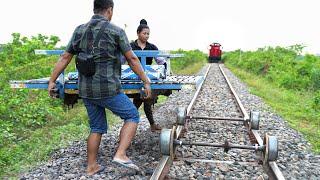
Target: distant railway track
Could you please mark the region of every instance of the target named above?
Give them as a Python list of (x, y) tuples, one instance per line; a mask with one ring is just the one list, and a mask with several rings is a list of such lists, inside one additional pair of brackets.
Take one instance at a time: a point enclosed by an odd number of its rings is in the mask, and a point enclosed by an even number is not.
[[(179, 91), (175, 91), (165, 102), (156, 105), (154, 112), (155, 121), (167, 129), (165, 134), (151, 132), (146, 118), (142, 116), (135, 139), (127, 152), (129, 157), (140, 167), (141, 171), (137, 172), (115, 165), (112, 161), (118, 141), (119, 131), (122, 124), (117, 124), (109, 130), (107, 135), (103, 136), (99, 153), (99, 163), (107, 168), (104, 171), (92, 177), (86, 175), (86, 140), (75, 142), (67, 148), (56, 151), (51, 157), (49, 161), (21, 175), (22, 179), (118, 179), (233, 179), (283, 179), (282, 173), (287, 179), (320, 179), (320, 157), (310, 152), (310, 146), (303, 136), (288, 126), (285, 121), (270, 108), (264, 104), (260, 98), (249, 93), (246, 86), (242, 83), (227, 69), (223, 65), (211, 64), (210, 70), (205, 68), (198, 74), (207, 74), (206, 80), (202, 82), (202, 86), (196, 90), (191, 86), (187, 86)], [(276, 135), (279, 142), (278, 158), (274, 161), (269, 161), (276, 158), (277, 153), (272, 153), (268, 155), (264, 152), (266, 144), (262, 141), (265, 133)], [(232, 91), (223, 75), (226, 74), (236, 93)], [(176, 111), (178, 106), (180, 110), (178, 117)], [(257, 115), (258, 110), (261, 114), (259, 119)], [(164, 141), (159, 142), (160, 136)], [(277, 152), (274, 148), (270, 152)], [(237, 94), (238, 98), (232, 94)], [(250, 114), (252, 110), (256, 112)], [(176, 130), (172, 130), (174, 125)]]
[[(270, 179), (284, 179), (284, 178), (276, 163), (278, 152), (278, 142), (276, 137), (266, 134), (263, 139), (259, 134), (259, 112), (253, 112), (247, 113), (221, 66), (216, 64), (210, 64), (205, 74), (205, 79), (195, 94), (188, 107), (179, 107), (177, 111), (177, 124), (170, 129), (165, 129), (161, 132), (160, 139), (160, 150), (163, 155), (157, 167), (152, 175), (151, 179), (179, 178), (179, 176), (185, 176), (188, 172), (200, 174), (203, 173), (212, 173), (212, 165), (210, 170), (202, 169), (198, 173), (193, 166), (194, 164), (198, 167), (207, 163), (216, 164), (216, 168), (223, 171), (229, 168), (223, 165), (225, 164), (234, 165), (253, 165), (258, 172), (260, 178), (266, 177)], [(226, 153), (230, 151), (233, 156), (223, 155), (223, 152), (219, 152), (219, 147)], [(242, 157), (237, 159), (236, 155), (240, 155), (244, 150), (246, 152)], [(189, 171), (187, 172), (178, 172), (180, 171)]]

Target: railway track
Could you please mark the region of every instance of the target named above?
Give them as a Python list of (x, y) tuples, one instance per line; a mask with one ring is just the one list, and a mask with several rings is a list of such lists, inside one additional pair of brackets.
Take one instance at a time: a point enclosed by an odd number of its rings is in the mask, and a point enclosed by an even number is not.
[[(151, 132), (146, 118), (142, 117), (138, 129), (136, 137), (128, 151), (128, 156), (140, 167), (141, 172), (132, 171), (115, 165), (112, 161), (118, 141), (119, 130), (122, 124), (117, 124), (109, 130), (107, 135), (103, 136), (99, 153), (98, 163), (106, 167), (104, 171), (91, 177), (85, 174), (86, 168), (86, 141), (76, 141), (67, 148), (57, 150), (48, 161), (20, 175), (20, 179), (143, 179), (224, 179), (273, 179), (272, 167), (278, 173), (278, 166), (285, 177), (289, 179), (320, 179), (320, 157), (310, 152), (311, 147), (301, 134), (287, 126), (285, 121), (264, 104), (258, 97), (247, 92), (247, 88), (228, 70), (222, 67), (237, 93), (243, 104), (242, 108), (237, 102), (237, 98), (233, 96), (226, 80), (217, 64), (211, 64), (210, 70), (204, 69), (200, 74), (207, 74), (207, 80), (203, 82), (201, 90), (185, 89), (175, 92), (162, 105), (156, 105), (154, 115), (156, 122), (169, 130), (176, 125), (176, 131), (170, 131), (181, 135), (175, 143), (174, 159), (170, 153), (170, 149), (165, 152), (169, 155), (161, 155), (159, 139), (161, 134)], [(263, 159), (264, 155), (262, 151), (265, 147), (258, 147), (258, 151), (250, 150), (259, 142), (263, 145), (264, 133), (277, 136), (279, 147), (277, 163), (273, 162), (265, 163)], [(250, 110), (259, 110), (260, 114), (259, 130), (253, 130), (250, 134), (250, 126), (257, 126), (250, 123)], [(176, 107), (187, 108), (187, 112), (181, 111), (179, 118), (181, 124), (185, 121), (184, 125), (177, 126)], [(248, 149), (225, 148), (231, 145), (240, 145)], [(206, 145), (224, 146), (222, 147), (190, 145), (190, 142)], [(184, 126), (187, 127), (187, 132), (183, 133)], [(259, 134), (261, 138), (255, 139)], [(223, 152), (227, 149), (228, 153)]]
[[(276, 137), (265, 134), (263, 138), (259, 135), (259, 112), (253, 112), (247, 113), (221, 66), (216, 64), (210, 64), (205, 75), (205, 80), (201, 86), (197, 91), (188, 107), (179, 107), (177, 111), (177, 124), (170, 129), (165, 129), (161, 132), (160, 139), (160, 150), (163, 155), (151, 178), (152, 179), (163, 179), (186, 178), (186, 172), (190, 172), (188, 178), (193, 179), (200, 178), (224, 178), (227, 172), (233, 173), (226, 176), (236, 178), (255, 178), (284, 179), (282, 174), (276, 163), (278, 155), (278, 142)], [(246, 166), (248, 170), (244, 175), (239, 177), (237, 173), (237, 166)], [(222, 175), (215, 177), (215, 173)], [(200, 166), (208, 168), (199, 168)]]

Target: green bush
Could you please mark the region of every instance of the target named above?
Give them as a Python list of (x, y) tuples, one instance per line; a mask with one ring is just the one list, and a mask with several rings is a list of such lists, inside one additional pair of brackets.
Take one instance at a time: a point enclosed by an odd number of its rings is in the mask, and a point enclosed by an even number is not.
[[(0, 144), (0, 179), (4, 176), (10, 176), (19, 172), (28, 166), (45, 159), (53, 150), (67, 144), (68, 141), (81, 138), (87, 134), (87, 117), (83, 108), (77, 106), (71, 110), (66, 110), (62, 105), (62, 101), (49, 98), (47, 91), (43, 90), (17, 89), (11, 89), (9, 85), (9, 80), (23, 80), (41, 78), (49, 76), (58, 58), (57, 56), (46, 56), (33, 54), (35, 49), (55, 49), (56, 44), (60, 39), (55, 36), (46, 37), (40, 34), (29, 38), (23, 37), (18, 33), (14, 33), (12, 42), (0, 46)], [(72, 65), (67, 69), (75, 69)], [(68, 135), (64, 133), (69, 130)]]
[(193, 50), (187, 51), (180, 49), (179, 50), (173, 51), (170, 53), (184, 54), (184, 57), (180, 58), (175, 58), (171, 59), (171, 64), (172, 72), (176, 74), (193, 74), (197, 73), (200, 69), (200, 68), (204, 66), (207, 61), (207, 55), (202, 52), (199, 50)]
[(300, 45), (295, 45), (287, 48), (279, 47), (271, 47), (261, 48), (253, 52), (249, 51), (247, 52), (243, 52), (239, 50), (231, 52), (229, 52), (224, 55), (225, 61), (226, 61), (234, 66), (239, 67), (257, 75), (263, 76), (279, 86), (287, 89), (298, 90), (308, 90), (315, 91), (320, 88), (320, 58), (313, 55), (308, 55), (302, 56), (300, 55), (304, 46)]
[(47, 92), (43, 91), (31, 91), (24, 89), (11, 89), (9, 85), (9, 80), (18, 80), (45, 77), (49, 75), (53, 67), (53, 63), (56, 62), (56, 58), (44, 58), (44, 56), (38, 56), (34, 54), (34, 49), (52, 49), (60, 39), (54, 36), (49, 38), (40, 34), (36, 37), (27, 38), (25, 37), (21, 37), (19, 33), (12, 33), (13, 41), (2, 46), (2, 50), (0, 53), (0, 78), (0, 103), (1, 101), (0, 110), (0, 148), (21, 140), (27, 137), (30, 131), (41, 127), (45, 125), (47, 121), (53, 118), (58, 118), (62, 111), (61, 106), (53, 108), (52, 104), (58, 105), (59, 101), (54, 102), (47, 97)]
[(295, 45), (286, 48), (282, 47), (268, 47), (259, 49), (256, 51), (248, 51), (246, 52), (238, 50), (225, 53), (224, 58), (227, 66), (240, 77), (246, 81), (250, 87), (253, 93), (261, 97), (283, 117), (285, 118), (289, 125), (305, 135), (313, 147), (313, 149), (316, 153), (320, 153), (320, 145), (319, 140), (320, 134), (319, 130), (320, 114), (320, 58), (311, 54), (301, 55), (304, 46), (300, 45)]
[(37, 58), (38, 60), (40, 56), (34, 54), (34, 50), (37, 49), (53, 49), (56, 45), (59, 40), (58, 36), (53, 36), (49, 37), (39, 34), (37, 35), (39, 36), (32, 36), (31, 38), (23, 37), (18, 33), (14, 33), (12, 34), (13, 40), (9, 43), (2, 46), (2, 50), (0, 53), (0, 61), (5, 62), (8, 67), (12, 67), (10, 65), (14, 66), (26, 64), (36, 60)]
[(320, 112), (320, 90), (318, 90), (315, 94), (314, 98), (313, 107), (314, 109)]

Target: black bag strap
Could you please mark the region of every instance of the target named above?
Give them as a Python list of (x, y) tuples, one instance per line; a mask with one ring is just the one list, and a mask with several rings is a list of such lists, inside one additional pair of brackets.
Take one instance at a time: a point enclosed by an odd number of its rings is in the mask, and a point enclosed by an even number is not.
[(92, 49), (92, 54), (94, 53), (94, 49), (97, 48), (99, 42), (102, 36), (102, 34), (106, 28), (107, 26), (108, 24), (109, 26), (109, 21), (105, 21), (107, 22), (103, 22), (103, 24), (100, 29), (98, 33), (96, 38), (95, 39)]
[[(95, 39), (93, 44), (92, 47), (91, 51), (90, 52), (90, 47), (87, 46), (86, 49), (86, 51), (91, 53), (92, 54), (94, 53), (94, 49), (97, 48), (99, 42), (102, 36), (102, 34), (106, 28), (107, 26), (108, 24), (109, 26), (109, 21), (104, 21), (103, 24), (100, 29), (98, 33), (96, 38)], [(83, 39), (85, 35), (85, 33), (86, 35), (91, 28), (91, 25), (89, 21), (87, 25), (88, 25), (88, 26), (86, 30), (82, 35), (79, 43), (81, 44), (81, 42)]]

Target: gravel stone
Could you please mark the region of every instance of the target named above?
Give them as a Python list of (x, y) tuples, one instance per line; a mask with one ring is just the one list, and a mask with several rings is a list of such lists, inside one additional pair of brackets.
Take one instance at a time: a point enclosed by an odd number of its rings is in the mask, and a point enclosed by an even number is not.
[[(52, 154), (50, 160), (19, 176), (22, 179), (138, 179), (145, 180), (150, 178), (161, 157), (159, 146), (159, 133), (151, 132), (147, 119), (142, 117), (138, 129), (137, 134), (128, 151), (128, 155), (140, 168), (142, 172), (137, 172), (120, 167), (111, 162), (117, 146), (119, 133), (122, 122), (108, 130), (108, 135), (103, 135), (98, 156), (98, 163), (106, 167), (103, 172), (90, 177), (86, 175), (86, 140), (71, 143), (69, 147), (58, 150)], [(278, 115), (257, 96), (250, 94), (249, 88), (227, 69), (223, 69), (247, 112), (254, 111), (260, 111), (260, 128), (259, 133), (262, 138), (265, 133), (277, 136), (279, 143), (279, 155), (277, 163), (286, 179), (320, 179), (320, 156), (314, 155), (311, 151), (311, 145), (305, 139), (302, 134), (290, 128), (285, 120)], [(261, 165), (257, 162), (259, 155), (249, 150), (230, 149), (228, 153), (224, 153), (223, 149), (210, 147), (183, 147), (178, 147), (177, 158), (173, 163), (167, 176), (168, 179), (251, 179), (268, 178)], [(237, 106), (219, 69), (217, 64), (212, 64), (212, 67), (190, 115), (195, 116), (226, 117), (239, 118), (243, 116)], [(226, 140), (235, 144), (250, 145), (246, 130), (241, 122), (202, 120), (190, 120), (187, 133), (179, 139), (199, 142), (222, 143)], [(186, 88), (172, 94), (164, 104), (155, 106), (154, 113), (155, 121), (165, 128), (170, 128), (175, 124), (177, 107), (182, 106), (186, 107), (191, 101), (196, 89)], [(199, 73), (204, 74), (205, 68)]]

